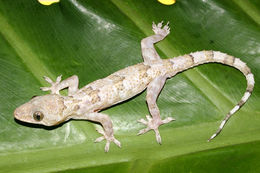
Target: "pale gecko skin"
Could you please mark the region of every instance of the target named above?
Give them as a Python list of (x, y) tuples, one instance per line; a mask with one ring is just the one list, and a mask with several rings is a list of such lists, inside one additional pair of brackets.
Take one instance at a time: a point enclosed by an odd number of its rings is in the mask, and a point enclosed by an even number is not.
[[(162, 28), (162, 22), (157, 25), (153, 23), (152, 28), (155, 34), (143, 39), (141, 42), (142, 55), (144, 62), (125, 68), (114, 73), (105, 78), (97, 80), (78, 90), (78, 77), (75, 75), (65, 80), (61, 81), (60, 75), (54, 83), (50, 78), (45, 77), (45, 80), (51, 84), (51, 87), (41, 87), (43, 91), (51, 90), (51, 94), (40, 96), (36, 96), (26, 103), (17, 108), (14, 112), (15, 118), (21, 121), (36, 124), (51, 126), (59, 124), (70, 119), (78, 119), (94, 121), (100, 123), (105, 131), (97, 130), (102, 136), (97, 138), (95, 142), (99, 142), (106, 139), (105, 152), (108, 152), (110, 144), (113, 141), (117, 146), (121, 147), (120, 142), (114, 137), (113, 126), (112, 122), (108, 115), (99, 112), (106, 108), (128, 99), (147, 89), (147, 94), (146, 99), (149, 109), (150, 115), (146, 115), (146, 119), (141, 119), (137, 121), (148, 127), (139, 131), (138, 135), (143, 134), (150, 130), (154, 130), (157, 142), (161, 145), (161, 137), (158, 129), (160, 125), (168, 123), (176, 119), (171, 117), (161, 120), (160, 113), (156, 102), (157, 98), (167, 79), (173, 77), (178, 73), (198, 65), (208, 63), (222, 63), (236, 68), (242, 72), (245, 76), (247, 81), (247, 88), (242, 98), (239, 102), (225, 117), (216, 133), (211, 136), (208, 142), (219, 134), (230, 117), (243, 106), (252, 93), (254, 85), (254, 78), (248, 66), (238, 58), (216, 51), (201, 51), (184, 55), (170, 59), (161, 59), (154, 47), (154, 44), (162, 40), (170, 33), (170, 29), (168, 23)], [(59, 91), (68, 87), (68, 96), (59, 95)]]

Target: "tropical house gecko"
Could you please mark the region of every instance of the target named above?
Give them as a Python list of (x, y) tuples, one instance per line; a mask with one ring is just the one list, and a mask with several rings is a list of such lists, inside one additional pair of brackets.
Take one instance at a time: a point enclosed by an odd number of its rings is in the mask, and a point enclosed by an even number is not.
[[(155, 34), (146, 38), (141, 41), (141, 45), (142, 55), (144, 62), (131, 66), (127, 67), (112, 74), (105, 78), (97, 80), (87, 85), (80, 89), (78, 89), (79, 80), (76, 74), (62, 81), (60, 75), (55, 82), (45, 76), (46, 81), (52, 85), (49, 87), (42, 87), (41, 90), (46, 91), (51, 91), (51, 93), (46, 95), (34, 97), (28, 102), (17, 108), (14, 112), (15, 118), (21, 121), (49, 126), (57, 125), (70, 119), (79, 119), (95, 121), (101, 124), (104, 130), (97, 130), (102, 136), (96, 139), (95, 142), (106, 140), (105, 151), (108, 152), (110, 144), (113, 141), (117, 146), (121, 147), (120, 142), (114, 137), (113, 126), (112, 122), (108, 115), (99, 112), (106, 108), (128, 99), (147, 89), (147, 94), (146, 99), (151, 116), (147, 114), (146, 119), (137, 120), (147, 127), (139, 131), (138, 135), (146, 133), (150, 130), (154, 130), (157, 142), (161, 144), (161, 137), (158, 129), (160, 125), (168, 123), (176, 119), (171, 117), (161, 120), (159, 109), (156, 103), (157, 98), (167, 79), (173, 77), (178, 73), (196, 66), (207, 63), (220, 63), (234, 67), (241, 71), (245, 75), (247, 82), (247, 88), (242, 98), (239, 102), (225, 117), (216, 133), (211, 136), (209, 141), (219, 134), (230, 117), (243, 106), (250, 96), (253, 90), (254, 84), (254, 78), (248, 66), (239, 59), (221, 52), (215, 51), (200, 51), (169, 59), (161, 59), (154, 47), (154, 44), (162, 40), (170, 33), (170, 29), (168, 23), (162, 27), (162, 22), (158, 24), (153, 23), (152, 28)], [(59, 91), (68, 87), (68, 96), (59, 95)]]

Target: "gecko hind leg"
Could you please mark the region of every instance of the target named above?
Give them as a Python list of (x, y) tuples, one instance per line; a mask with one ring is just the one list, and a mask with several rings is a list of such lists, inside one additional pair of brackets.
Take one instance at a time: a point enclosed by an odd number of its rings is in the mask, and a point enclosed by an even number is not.
[(161, 119), (159, 109), (156, 103), (157, 98), (165, 83), (166, 79), (166, 77), (164, 76), (160, 76), (155, 79), (148, 85), (147, 90), (147, 95), (146, 97), (149, 110), (150, 113), (152, 117), (151, 117), (148, 115), (146, 116), (147, 120), (141, 119), (137, 121), (147, 126), (146, 128), (139, 131), (138, 135), (144, 134), (150, 130), (154, 130), (155, 131), (156, 139), (159, 144), (161, 144), (161, 137), (158, 129), (160, 125), (168, 123), (174, 120), (176, 120), (175, 119), (171, 117), (167, 117), (167, 118), (163, 120)]
[(153, 32), (154, 30), (155, 35), (150, 36), (143, 39), (142, 38), (141, 45), (142, 56), (143, 58), (145, 63), (150, 64), (151, 64), (155, 61), (161, 60), (161, 59), (156, 50), (154, 47), (154, 44), (162, 40), (170, 33), (170, 29), (168, 25), (169, 23), (169, 22), (163, 27), (162, 27), (163, 22), (158, 23), (157, 26), (153, 21), (152, 28)]

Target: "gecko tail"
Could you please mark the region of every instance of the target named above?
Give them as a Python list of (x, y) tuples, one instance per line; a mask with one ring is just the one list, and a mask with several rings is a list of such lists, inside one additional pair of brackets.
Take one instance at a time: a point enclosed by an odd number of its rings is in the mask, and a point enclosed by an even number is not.
[(169, 60), (172, 65), (172, 70), (170, 67), (169, 76), (173, 76), (180, 72), (194, 67), (200, 65), (208, 63), (219, 63), (223, 64), (228, 65), (237, 69), (243, 73), (246, 78), (247, 82), (247, 86), (246, 91), (241, 99), (235, 107), (231, 110), (229, 112), (221, 123), (218, 130), (207, 140), (209, 141), (216, 137), (222, 130), (226, 123), (231, 117), (231, 116), (241, 108), (249, 98), (250, 97), (253, 90), (254, 86), (255, 83), (253, 74), (252, 74), (250, 69), (246, 64), (246, 63), (240, 60), (240, 59), (218, 51), (214, 51), (211, 50), (207, 51), (201, 51), (195, 52), (181, 56), (170, 59)]
[(241, 99), (235, 107), (231, 110), (229, 112), (221, 123), (218, 129), (208, 140), (208, 142), (215, 138), (221, 132), (224, 127), (226, 123), (231, 117), (234, 113), (238, 111), (246, 102), (249, 98), (250, 97), (254, 87), (255, 81), (254, 82), (254, 77), (249, 68), (245, 63), (238, 58), (233, 57), (223, 53), (219, 52), (212, 51), (213, 53), (212, 61), (213, 59), (213, 61), (228, 65), (229, 65), (236, 68), (242, 72), (245, 76), (247, 81), (247, 86), (246, 91)]
[(242, 98), (236, 106), (229, 112), (221, 123), (218, 129), (208, 140), (209, 143), (212, 139), (214, 139), (219, 133), (220, 135), (220, 133), (224, 127), (226, 123), (231, 117), (234, 113), (238, 111), (246, 102), (250, 96), (253, 90), (254, 82), (254, 78), (252, 72), (248, 77), (248, 75), (246, 76), (247, 80), (247, 86), (248, 84), (246, 91), (243, 96)]

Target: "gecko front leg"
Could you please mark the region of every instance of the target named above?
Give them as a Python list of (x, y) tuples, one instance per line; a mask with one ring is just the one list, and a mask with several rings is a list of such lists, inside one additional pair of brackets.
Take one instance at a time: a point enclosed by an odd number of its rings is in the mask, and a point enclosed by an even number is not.
[(99, 132), (102, 136), (96, 139), (95, 142), (100, 142), (104, 140), (104, 139), (106, 140), (105, 151), (106, 152), (108, 152), (109, 151), (110, 143), (113, 142), (119, 147), (121, 147), (121, 145), (119, 141), (114, 137), (113, 126), (112, 122), (108, 115), (102, 113), (98, 113), (94, 112), (95, 113), (89, 113), (81, 115), (77, 115), (72, 117), (74, 119), (84, 119), (92, 121), (99, 122), (103, 127), (104, 131), (98, 130), (97, 128), (98, 134)]
[(160, 56), (159, 55), (154, 47), (154, 44), (162, 40), (170, 33), (170, 29), (168, 25), (169, 23), (169, 22), (163, 27), (162, 28), (163, 21), (159, 23), (156, 25), (153, 21), (152, 28), (153, 32), (154, 30), (155, 35), (150, 36), (143, 39), (142, 38), (141, 44), (142, 56), (144, 60), (145, 63), (150, 64), (154, 63), (156, 61), (161, 60)]
[(51, 84), (51, 86), (49, 87), (41, 87), (40, 89), (44, 91), (51, 91), (51, 94), (58, 94), (59, 96), (59, 91), (65, 88), (68, 88), (68, 96), (70, 96), (74, 94), (78, 89), (78, 82), (79, 84), (78, 76), (74, 75), (66, 79), (61, 82), (61, 79), (62, 75), (59, 75), (54, 83), (49, 77), (44, 76), (44, 78), (47, 82)]
[(156, 135), (156, 139), (159, 144), (161, 144), (161, 137), (158, 129), (160, 125), (168, 123), (171, 121), (175, 120), (175, 119), (171, 117), (167, 117), (167, 118), (163, 120), (160, 118), (160, 114), (159, 109), (156, 103), (158, 96), (164, 85), (167, 78), (166, 76), (160, 76), (155, 79), (148, 85), (147, 90), (147, 96), (146, 98), (150, 114), (151, 114), (152, 118), (148, 115), (146, 116), (147, 120), (147, 121), (143, 119), (137, 121), (146, 125), (147, 125), (147, 128), (140, 130), (138, 134), (139, 135), (143, 134), (149, 131), (150, 130), (154, 130)]

